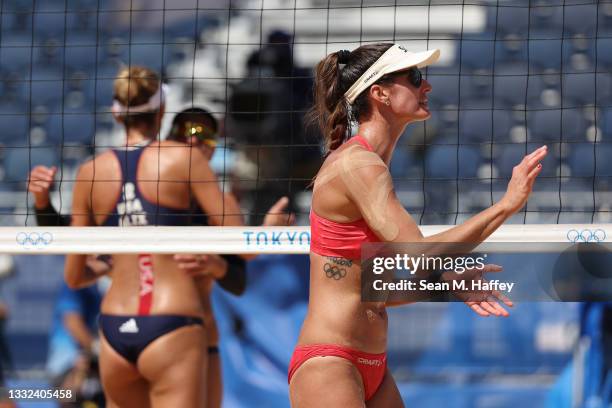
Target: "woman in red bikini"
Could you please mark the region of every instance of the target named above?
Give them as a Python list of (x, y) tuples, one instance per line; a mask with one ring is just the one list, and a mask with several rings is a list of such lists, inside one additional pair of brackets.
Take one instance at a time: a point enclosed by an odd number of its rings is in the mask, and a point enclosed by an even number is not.
[[(387, 168), (397, 142), (408, 123), (429, 119), (427, 95), (431, 90), (430, 84), (423, 78), (419, 69), (435, 62), (439, 55), (438, 49), (413, 54), (397, 44), (366, 44), (350, 52), (345, 50), (330, 54), (318, 64), (316, 71), (314, 118), (319, 122), (329, 153), (314, 183), (311, 216), (311, 249), (310, 298), (308, 312), (289, 369), (290, 396), (292, 407), (404, 407), (396, 385), (386, 366), (387, 320), (386, 307), (392, 305), (379, 302), (362, 302), (360, 283), (360, 245), (367, 242), (452, 242), (478, 243), (483, 241), (526, 203), (546, 152), (545, 146), (528, 155), (515, 167), (507, 191), (501, 200), (464, 223), (434, 236), (424, 237), (415, 222), (402, 206), (394, 193), (391, 177)], [(465, 302), (479, 315), (505, 316), (508, 312), (498, 303), (493, 301)], [(351, 125), (358, 122), (357, 136), (351, 137)]]

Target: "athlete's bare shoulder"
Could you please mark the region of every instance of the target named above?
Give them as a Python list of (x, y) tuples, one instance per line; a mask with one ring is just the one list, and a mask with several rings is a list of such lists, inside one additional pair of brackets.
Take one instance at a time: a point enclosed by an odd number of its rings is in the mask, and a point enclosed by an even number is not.
[[(369, 169), (374, 167), (387, 169), (387, 167), (381, 157), (357, 143), (346, 143), (327, 157), (316, 178), (315, 186), (319, 186), (325, 184), (341, 174), (345, 176), (348, 174), (358, 177), (366, 177), (370, 174)], [(380, 174), (380, 170), (375, 170), (376, 175)]]
[(165, 156), (180, 160), (184, 159), (188, 160), (190, 159), (207, 160), (200, 150), (194, 146), (191, 146), (185, 143), (169, 140), (165, 140), (152, 143), (148, 148), (149, 151), (156, 151)]
[(79, 167), (78, 174), (78, 178), (81, 180), (92, 180), (97, 173), (99, 174), (107, 171), (113, 168), (116, 164), (115, 155), (109, 150), (98, 154), (85, 160)]

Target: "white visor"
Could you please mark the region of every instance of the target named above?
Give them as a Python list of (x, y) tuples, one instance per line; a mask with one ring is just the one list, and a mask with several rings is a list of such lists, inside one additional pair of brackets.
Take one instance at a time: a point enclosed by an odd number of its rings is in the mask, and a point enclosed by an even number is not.
[(140, 113), (152, 112), (156, 111), (160, 109), (162, 105), (166, 100), (169, 87), (165, 84), (161, 84), (155, 94), (152, 95), (146, 103), (141, 105), (135, 106), (125, 106), (115, 99), (112, 106), (112, 111), (115, 115), (122, 116), (131, 113), (135, 114)]
[(366, 71), (349, 89), (345, 94), (347, 100), (351, 105), (360, 94), (384, 75), (414, 67), (421, 68), (434, 63), (438, 60), (440, 53), (438, 49), (429, 50), (415, 53), (409, 51), (401, 45), (394, 44), (371, 66)]

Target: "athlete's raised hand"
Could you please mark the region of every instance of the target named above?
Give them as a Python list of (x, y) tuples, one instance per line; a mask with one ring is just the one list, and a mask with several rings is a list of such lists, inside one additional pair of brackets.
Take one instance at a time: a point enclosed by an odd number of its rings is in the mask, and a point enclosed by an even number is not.
[(48, 167), (41, 165), (36, 165), (31, 171), (28, 180), (28, 191), (34, 194), (35, 200), (35, 207), (41, 209), (47, 207), (49, 204), (49, 191), (54, 181), (54, 177), (57, 171), (57, 167)]
[(295, 221), (295, 215), (291, 213), (287, 213), (286, 210), (289, 204), (289, 197), (283, 196), (269, 209), (264, 219), (262, 226), (285, 226), (292, 225)]
[(526, 203), (532, 190), (535, 180), (542, 168), (541, 162), (547, 154), (547, 147), (543, 146), (530, 154), (526, 155), (520, 163), (513, 168), (512, 177), (510, 181), (506, 192), (502, 200), (506, 205), (509, 211), (513, 214), (519, 211)]

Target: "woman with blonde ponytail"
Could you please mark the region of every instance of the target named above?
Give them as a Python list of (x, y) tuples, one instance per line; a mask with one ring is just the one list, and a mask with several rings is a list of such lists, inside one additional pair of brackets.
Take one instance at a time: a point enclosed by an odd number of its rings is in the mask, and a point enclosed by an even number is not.
[[(434, 236), (424, 237), (417, 225), (396, 197), (388, 167), (397, 142), (407, 125), (430, 118), (427, 97), (432, 88), (418, 69), (437, 62), (439, 50), (431, 50), (414, 53), (397, 44), (381, 43), (364, 45), (352, 51), (346, 50), (330, 53), (316, 67), (315, 102), (309, 118), (319, 124), (327, 149), (326, 159), (314, 182), (311, 212), (310, 297), (308, 312), (289, 367), (290, 400), (293, 408), (323, 407), (404, 407), (396, 384), (387, 367), (386, 349), (387, 337), (387, 307), (403, 304), (399, 302), (364, 302), (361, 297), (361, 244), (369, 242), (403, 242), (420, 243), (433, 242), (478, 243), (483, 241), (526, 203), (546, 152), (543, 147), (528, 155), (516, 167), (506, 193), (500, 201), (462, 224)], [(507, 316), (507, 312), (500, 304), (512, 305), (507, 299), (500, 297), (494, 300), (465, 302), (479, 315)]]
[[(211, 322), (211, 310), (202, 299), (203, 293), (207, 298), (211, 282), (227, 273), (228, 263), (220, 259), (201, 268), (202, 255), (196, 255), (193, 267), (185, 268), (169, 254), (113, 254), (112, 259), (112, 283), (101, 304), (100, 327), (100, 373), (108, 407), (183, 407), (202, 408), (206, 406), (207, 388), (208, 345), (217, 340), (205, 326)], [(71, 226), (142, 226), (153, 225), (190, 226), (194, 217), (193, 198), (206, 216), (210, 225), (242, 225), (241, 211), (234, 197), (223, 193), (204, 153), (199, 149), (177, 141), (160, 141), (158, 135), (165, 108), (166, 90), (158, 75), (145, 67), (134, 66), (120, 70), (114, 85), (113, 113), (117, 122), (123, 125), (126, 137), (124, 146), (103, 152), (80, 166), (74, 186)], [(65, 280), (71, 288), (80, 288), (95, 282), (101, 275), (86, 266), (86, 255), (72, 254), (66, 257)]]

